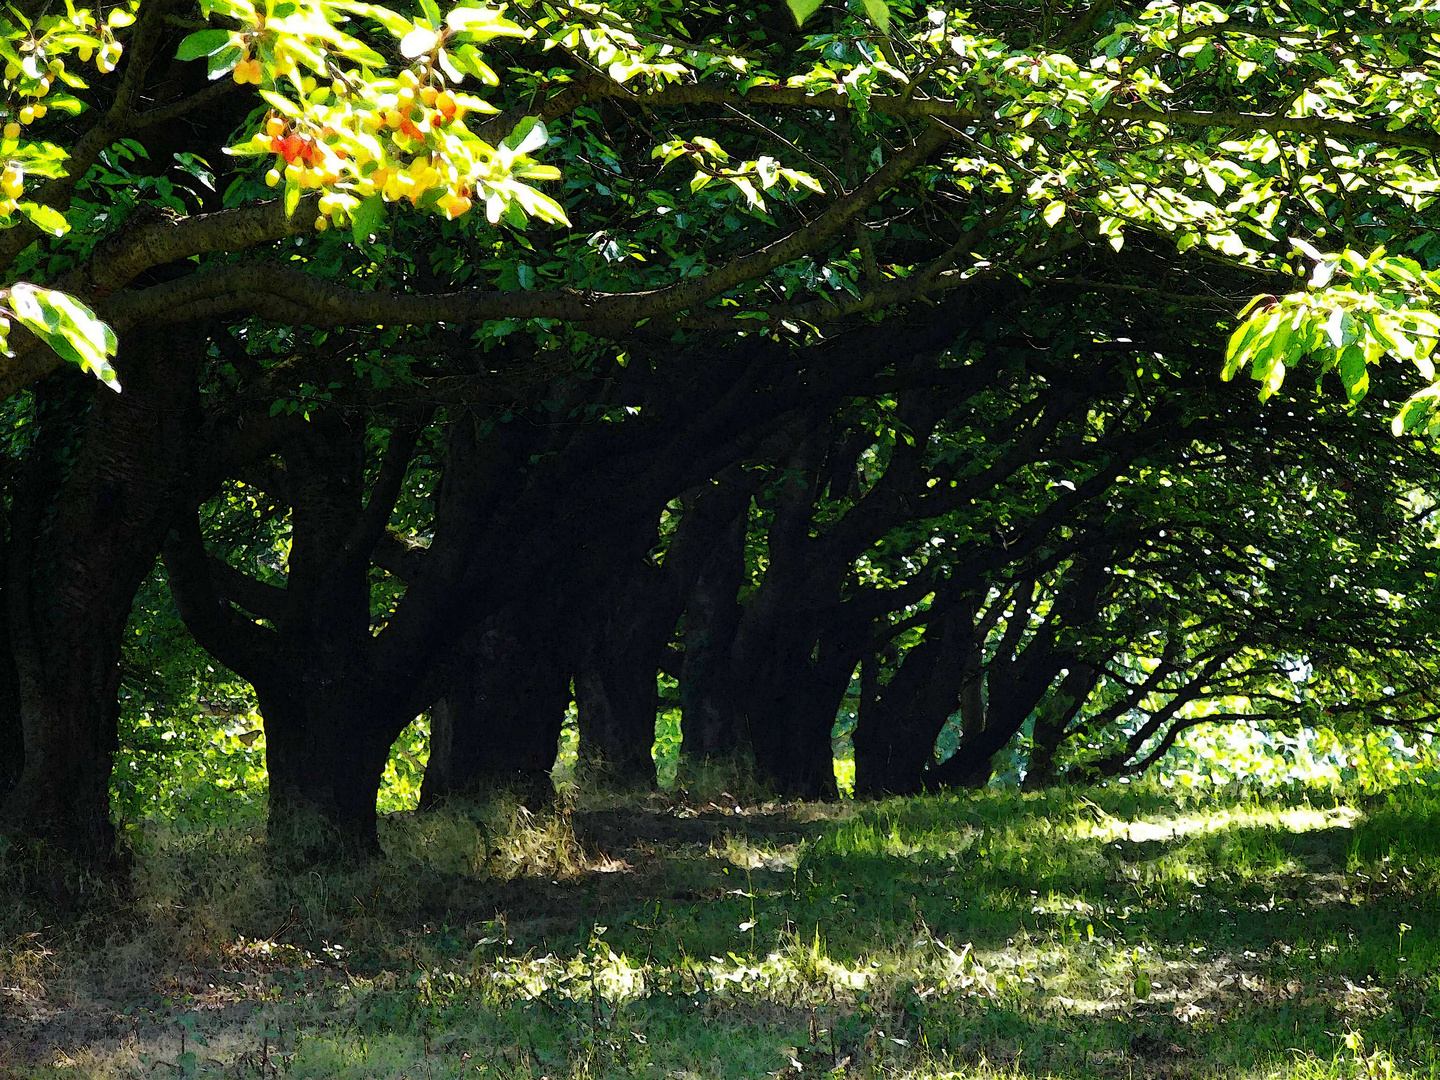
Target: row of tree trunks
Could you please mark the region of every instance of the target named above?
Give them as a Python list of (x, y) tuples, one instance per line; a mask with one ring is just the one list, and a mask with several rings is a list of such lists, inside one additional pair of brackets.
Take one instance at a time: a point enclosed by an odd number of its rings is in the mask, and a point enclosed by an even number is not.
[[(230, 471), (193, 468), (200, 418), (195, 387), (206, 336), (152, 342), (132, 331), (116, 364), (127, 391), (118, 397), (61, 375), (38, 394), (38, 438), (14, 492), (3, 592), (22, 735), (21, 752), (0, 750), (10, 774), (3, 813), (6, 829), (95, 853), (112, 850), (107, 783), (116, 741), (119, 643), (135, 592), (161, 546), (181, 613), (207, 650), (253, 683), (267, 722), (272, 836), (305, 852), (377, 850), (375, 800), (389, 747), (420, 706), (433, 643), (473, 627), (477, 600), (514, 566), (476, 570), (476, 564), (537, 539), (535, 561), (553, 568), (604, 530), (653, 518), (673, 493), (763, 454), (761, 445), (792, 421), (799, 400), (817, 416), (852, 389), (847, 381), (873, 369), (873, 351), (861, 342), (823, 367), (775, 365), (769, 352), (709, 366), (714, 383), (671, 396), (679, 403), (672, 419), (584, 433), (551, 490), (530, 480), (548, 474), (547, 447), (523, 445), (496, 471), (524, 478), (496, 500), (465, 491), (470, 525), (440, 547), (451, 561), (430, 576), (413, 620), (426, 626), (387, 652), (379, 647), (370, 612), (370, 564), (392, 509), (409, 450), (386, 462), (366, 499), (366, 412), (343, 405), (289, 424), (280, 416), (269, 453), (276, 497), (291, 509), (292, 543), (285, 585), (265, 584), (207, 553), (195, 508)], [(524, 654), (540, 705), (496, 741), (517, 764), (487, 769), (531, 773), (550, 751), (572, 677), (576, 680), (589, 743), (624, 775), (651, 783), (655, 672), (688, 596), (712, 591), (716, 640), (695, 652), (724, 659), (707, 673), (691, 664), (683, 696), (711, 718), (687, 725), (687, 744), (708, 755), (749, 740), (766, 774), (787, 793), (833, 795), (829, 731), (858, 649), (815, 623), (835, 582), (806, 579), (804, 544), (771, 538), (796, 571), (777, 574), (775, 596), (800, 588), (810, 621), (791, 632), (768, 615), (775, 605), (747, 602), (734, 620), (734, 572), (710, 557), (723, 539), (743, 549), (748, 490), (682, 560), (673, 542), (660, 578), (641, 560), (637, 591), (665, 597), (654, 620), (637, 627), (627, 590), (614, 588), (614, 568), (641, 557), (608, 544), (586, 556), (590, 570), (560, 592), (589, 614), (592, 648), (536, 665), (534, 649)], [(512, 690), (522, 678), (500, 662), (483, 666), (477, 684), (446, 691), (434, 790), (463, 781), (466, 730), (497, 727), (494, 684)], [(557, 497), (576, 508), (551, 538), (513, 532), (518, 520), (537, 530)], [(801, 541), (807, 529), (816, 468), (805, 466), (807, 491), (796, 502)], [(498, 589), (488, 607), (513, 601), (520, 585)], [(704, 633), (706, 616), (697, 614), (687, 632)], [(807, 449), (823, 458), (823, 438)], [(617, 453), (590, 455), (614, 442)]]

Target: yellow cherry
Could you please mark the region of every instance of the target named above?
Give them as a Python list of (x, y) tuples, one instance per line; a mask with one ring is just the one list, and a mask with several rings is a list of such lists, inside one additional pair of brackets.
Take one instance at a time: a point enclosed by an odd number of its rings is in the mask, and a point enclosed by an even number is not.
[(23, 193), (24, 173), (17, 165), (12, 163), (7, 165), (0, 174), (0, 191), (10, 200), (18, 199)]

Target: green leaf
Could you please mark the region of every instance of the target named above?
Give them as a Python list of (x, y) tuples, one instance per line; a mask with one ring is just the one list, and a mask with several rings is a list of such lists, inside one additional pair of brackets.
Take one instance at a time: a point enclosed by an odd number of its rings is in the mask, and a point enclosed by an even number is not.
[(382, 197), (378, 194), (367, 197), (352, 213), (352, 234), (357, 245), (363, 247), (367, 245), (371, 236), (377, 232), (386, 215), (386, 206)]
[(64, 235), (71, 227), (63, 214), (51, 207), (32, 202), (20, 202), (17, 207), (40, 229), (54, 236)]
[(796, 21), (797, 26), (803, 26), (806, 21), (822, 4), (823, 0), (787, 0), (789, 8)]
[(529, 154), (547, 144), (548, 133), (545, 125), (538, 116), (526, 116), (519, 121), (512, 132), (503, 141), (503, 145), (518, 154)]
[(1337, 307), (1331, 313), (1324, 326), (1324, 330), (1333, 347), (1338, 350), (1343, 348), (1355, 340), (1355, 335), (1353, 321), (1343, 309)]
[(1433, 386), (1420, 391), (1405, 402), (1401, 409), (1392, 420), (1392, 433), (1397, 436), (1413, 431), (1423, 423), (1435, 408), (1437, 395), (1440, 395), (1440, 387)]
[(1369, 385), (1368, 367), (1366, 363), (1364, 350), (1352, 344), (1341, 351), (1338, 364), (1338, 370), (1349, 400), (1352, 404), (1358, 401), (1368, 393)]
[(883, 33), (889, 33), (890, 12), (887, 0), (864, 0), (864, 8), (871, 22)]
[(223, 49), (207, 57), (207, 73), (210, 80), (216, 80), (233, 70), (241, 58), (241, 50), (237, 47), (231, 46)]
[(228, 46), (233, 38), (230, 31), (218, 28), (198, 31), (189, 35), (182, 40), (177, 50), (176, 59), (183, 61), (187, 61), (215, 55)]
[(17, 320), (39, 337), (62, 358), (93, 374), (117, 393), (121, 389), (109, 361), (116, 351), (117, 339), (112, 329), (98, 318), (92, 310), (74, 298), (60, 291), (43, 289), (25, 282), (17, 282), (10, 290), (9, 305)]
[(1266, 316), (1256, 316), (1243, 323), (1232, 335), (1227, 346), (1225, 366), (1222, 375), (1222, 380), (1229, 381), (1243, 366), (1263, 340), (1271, 333), (1278, 324), (1280, 313), (1276, 312)]

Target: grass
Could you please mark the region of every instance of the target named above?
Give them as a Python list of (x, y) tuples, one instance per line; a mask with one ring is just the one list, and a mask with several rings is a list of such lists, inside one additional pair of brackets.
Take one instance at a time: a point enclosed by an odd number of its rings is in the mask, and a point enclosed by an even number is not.
[(35, 900), (36, 890), (0, 894), (0, 1077), (596, 1077), (715, 1078), (762, 1077), (1437, 1077), (1440, 1069), (1440, 795), (1418, 784), (1379, 795), (1175, 793), (1145, 786), (1021, 795), (1014, 790), (831, 806), (688, 801), (681, 795), (605, 801), (540, 818), (505, 804), (385, 819), (386, 861), (351, 871), (276, 878), (262, 857), (258, 820), (183, 833), (151, 823), (138, 831), (130, 884), (64, 906)]

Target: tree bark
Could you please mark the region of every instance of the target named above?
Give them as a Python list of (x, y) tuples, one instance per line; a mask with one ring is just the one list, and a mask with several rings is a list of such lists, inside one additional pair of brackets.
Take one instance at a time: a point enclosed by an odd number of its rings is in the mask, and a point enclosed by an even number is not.
[(421, 807), (432, 807), (446, 799), (489, 799), (502, 790), (514, 794), (533, 811), (550, 804), (555, 796), (551, 774), (570, 697), (570, 652), (563, 634), (556, 634), (545, 618), (535, 617), (535, 611), (564, 615), (551, 605), (537, 603), (524, 610), (512, 608), (493, 620), (439, 708), (433, 708), (431, 753), (421, 791)]
[[(585, 629), (586, 638), (574, 682), (579, 732), (580, 760), (621, 787), (655, 788), (656, 772), (652, 753), (659, 702), (657, 678), (663, 655), (678, 618), (678, 604), (665, 570), (653, 562), (647, 552), (621, 554), (613, 571), (615, 580), (600, 591)], [(654, 532), (646, 534), (653, 544)]]
[(725, 522), (691, 589), (685, 614), (684, 653), (679, 681), (682, 738), (681, 755), (686, 762), (698, 762), (733, 755), (741, 746), (742, 705), (738, 702), (732, 651), (742, 612), (738, 597), (746, 575), (745, 548), (749, 502), (748, 495), (742, 507)]
[(343, 702), (339, 695), (327, 694), (309, 699), (290, 682), (273, 686), (257, 684), (257, 695), (265, 726), (269, 797), (267, 836), (273, 856), (302, 866), (325, 861), (363, 859), (379, 854), (376, 803), (390, 748), (399, 733), (394, 722), (369, 712), (364, 701)]
[(781, 795), (803, 799), (832, 800), (838, 798), (833, 759), (832, 732), (854, 665), (846, 666), (843, 658), (831, 656), (812, 666), (809, 659), (777, 652), (772, 660), (760, 666), (746, 666), (744, 677), (751, 687), (746, 695), (746, 725), (760, 778)]
[[(908, 650), (888, 684), (877, 687), (872, 696), (864, 696), (854, 737), (857, 796), (912, 795), (924, 789), (926, 768), (934, 762), (936, 741), (947, 720), (960, 709), (962, 689), (966, 687), (977, 653), (973, 623), (976, 604), (968, 602), (934, 619), (921, 642)], [(978, 684), (978, 679), (971, 677), (968, 683)]]
[[(37, 395), (39, 433), (16, 494), (6, 561), (6, 612), (23, 742), (23, 766), (0, 811), (0, 826), (13, 837), (46, 843), (96, 865), (113, 859), (115, 836), (109, 813), (109, 782), (117, 739), (119, 667), (122, 637), (137, 588), (154, 564), (185, 481), (190, 430), (195, 418), (195, 374), (204, 343), (200, 334), (161, 338), (139, 331), (126, 336), (115, 364), (125, 390), (119, 395), (67, 370)], [(82, 419), (76, 415), (87, 394), (91, 399)], [(72, 464), (62, 465), (62, 456), (73, 452)]]
[[(1111, 580), (1105, 566), (1115, 552), (1100, 550), (1075, 556), (1044, 620), (1031, 629), (1032, 615), (1040, 595), (1038, 580), (1032, 579), (1014, 594), (1014, 605), (1004, 633), (985, 669), (986, 696), (983, 727), (971, 727), (968, 716), (961, 741), (954, 755), (930, 771), (929, 785), (983, 788), (993, 777), (995, 756), (1019, 733), (1027, 719), (1041, 704), (1073, 657), (1058, 646), (1063, 635), (1089, 623), (1097, 614), (1102, 593)], [(1064, 681), (1076, 690), (1088, 673), (1077, 664)]]
[(1057, 689), (1036, 712), (1023, 789), (1029, 791), (1038, 791), (1057, 782), (1057, 752), (1070, 733), (1070, 725), (1099, 680), (1100, 670), (1077, 660)]
[(367, 500), (365, 488), (365, 420), (338, 410), (287, 425), (280, 444), (285, 467), (273, 469), (271, 494), (291, 506), (291, 542), (284, 588), (252, 579), (207, 552), (193, 511), (182, 521), (164, 550), (172, 591), (187, 625), (206, 649), (254, 685), (265, 723), (271, 792), (268, 836), (275, 858), (298, 865), (371, 856), (379, 852), (376, 803), (389, 748), (413, 717), (404, 680), (383, 678), (371, 665), (370, 554), (392, 511), (414, 443), (414, 428), (396, 430)]
[[(13, 653), (9, 645), (8, 636), (0, 636), (0, 806), (18, 781), (23, 770), (24, 756), (24, 740), (20, 709), (18, 678), (15, 671)], [(8, 624), (4, 608), (5, 594), (0, 589), (0, 628)]]

